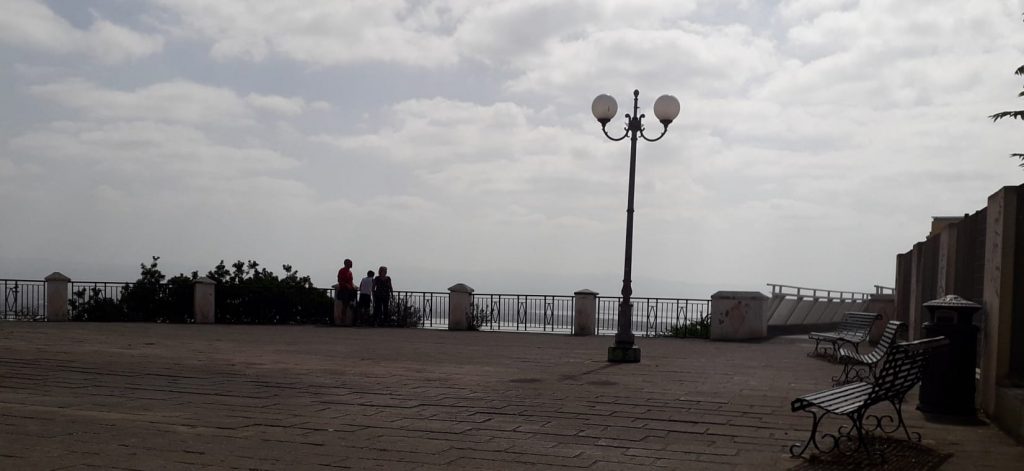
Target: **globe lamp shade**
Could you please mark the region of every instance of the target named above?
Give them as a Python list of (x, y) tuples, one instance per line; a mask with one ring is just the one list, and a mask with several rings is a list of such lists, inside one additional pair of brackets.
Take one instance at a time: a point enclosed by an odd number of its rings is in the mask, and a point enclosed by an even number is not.
[(616, 115), (617, 109), (617, 102), (612, 96), (605, 94), (596, 96), (592, 103), (592, 111), (595, 118), (602, 124), (606, 124)]
[(673, 95), (662, 95), (655, 101), (654, 108), (654, 112), (657, 118), (663, 125), (668, 126), (678, 115), (680, 111), (680, 103)]

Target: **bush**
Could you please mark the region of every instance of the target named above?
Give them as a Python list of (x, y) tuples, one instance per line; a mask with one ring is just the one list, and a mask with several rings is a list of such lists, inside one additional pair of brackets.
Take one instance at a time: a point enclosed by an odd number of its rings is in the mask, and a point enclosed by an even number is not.
[(419, 326), (422, 321), (422, 314), (420, 309), (414, 306), (404, 299), (394, 299), (390, 300), (389, 313), (387, 320), (387, 326), (391, 327), (410, 328), (415, 328)]
[(330, 323), (333, 309), (333, 301), (324, 290), (315, 287), (308, 276), (301, 276), (289, 265), (284, 265), (285, 276), (280, 278), (254, 261), (235, 261), (230, 272), (222, 261), (205, 276), (217, 282), (215, 301), (217, 323), (291, 324)]
[(486, 325), (492, 324), (494, 316), (492, 312), (484, 308), (477, 308), (473, 305), (467, 313), (466, 318), (467, 326), (467, 330), (472, 331), (478, 331)]
[(694, 337), (703, 338), (707, 336), (710, 326), (710, 319), (703, 319), (701, 320), (671, 325), (658, 335), (665, 337), (688, 338)]
[(105, 322), (118, 322), (133, 321), (185, 323), (194, 322), (192, 307), (193, 292), (192, 283), (198, 274), (193, 273), (191, 278), (180, 274), (164, 283), (165, 277), (158, 267), (159, 257), (153, 256), (150, 265), (140, 264), (141, 273), (139, 279), (134, 283), (127, 283), (122, 286), (117, 300), (107, 296), (102, 289), (96, 287), (79, 289), (73, 292), (69, 304), (71, 320)]
[(105, 297), (103, 291), (98, 288), (83, 288), (72, 293), (73, 298), (69, 300), (70, 315), (69, 319), (75, 321), (115, 322), (127, 320), (123, 306), (118, 302), (109, 297)]
[[(297, 324), (329, 321), (334, 303), (324, 290), (314, 287), (308, 276), (301, 276), (288, 265), (284, 265), (285, 276), (280, 278), (253, 261), (233, 263), (230, 272), (222, 261), (206, 275), (217, 283), (215, 299), (216, 319), (218, 323)], [(198, 272), (192, 272), (190, 276), (180, 274), (169, 279), (158, 269), (158, 257), (154, 256), (150, 265), (140, 264), (141, 271), (140, 278), (134, 283), (125, 283), (117, 300), (107, 296), (98, 288), (85, 288), (75, 291), (69, 301), (72, 320), (89, 321), (132, 321), (188, 323), (194, 322), (193, 304), (194, 282), (198, 277)]]

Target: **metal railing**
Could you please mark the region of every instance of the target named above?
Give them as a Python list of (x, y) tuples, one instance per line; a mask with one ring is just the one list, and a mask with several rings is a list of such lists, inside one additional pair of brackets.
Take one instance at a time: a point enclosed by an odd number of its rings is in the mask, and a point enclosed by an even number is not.
[(46, 317), (46, 285), (45, 281), (35, 280), (2, 279), (0, 283), (0, 291), (2, 289), (3, 303), (0, 307), (0, 320), (31, 321), (44, 321)]
[(124, 291), (134, 284), (130, 282), (111, 282), (89, 281), (71, 281), (68, 286), (69, 301), (74, 300), (77, 302), (69, 303), (69, 316), (73, 319), (80, 313), (76, 312), (86, 303), (100, 299), (108, 299), (112, 303), (118, 303)]
[[(473, 294), (469, 315), (473, 317), (482, 330), (573, 333), (575, 321), (575, 297), (565, 295), (493, 294)], [(708, 337), (709, 300), (667, 298), (643, 298), (633, 297), (633, 333), (647, 337), (666, 335)], [(3, 301), (0, 320), (45, 320), (46, 282), (34, 280), (0, 279)], [(392, 299), (416, 309), (421, 314), (419, 327), (447, 329), (449, 322), (449, 292), (394, 291)], [(72, 319), (76, 316), (75, 306), (83, 306), (91, 301), (118, 304), (125, 292), (133, 286), (131, 282), (71, 281), (68, 289), (69, 313)], [(611, 335), (616, 332), (620, 297), (597, 297), (597, 335)], [(326, 297), (333, 298), (335, 289), (331, 288), (320, 288)], [(166, 289), (170, 286), (161, 285), (159, 289)]]
[[(646, 337), (666, 336), (707, 338), (709, 334), (710, 320), (710, 300), (700, 299), (631, 297), (633, 311), (631, 328), (635, 335)], [(614, 335), (618, 329), (618, 314), (622, 297), (598, 297), (597, 328), (597, 335)]]
[[(787, 295), (817, 298), (825, 298), (837, 300), (853, 300), (857, 301), (864, 300), (868, 300), (873, 293), (815, 288), (801, 287), (789, 285), (775, 284), (768, 283), (767, 286), (771, 287), (771, 295)], [(879, 287), (876, 286), (876, 292)]]
[(393, 291), (391, 300), (416, 308), (421, 316), (419, 326), (423, 328), (448, 329), (449, 317), (449, 294), (445, 292), (403, 291)]
[(895, 295), (895, 287), (889, 287), (878, 285), (874, 285), (876, 295)]
[(480, 328), (487, 330), (504, 330), (573, 333), (575, 297), (562, 295), (489, 294), (474, 294), (469, 316), (476, 318)]

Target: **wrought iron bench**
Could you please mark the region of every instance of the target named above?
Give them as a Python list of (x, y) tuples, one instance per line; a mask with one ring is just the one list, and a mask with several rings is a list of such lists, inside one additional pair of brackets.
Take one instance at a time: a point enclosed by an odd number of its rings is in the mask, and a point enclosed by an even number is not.
[[(872, 451), (867, 439), (869, 434), (879, 430), (887, 434), (903, 430), (908, 440), (920, 441), (920, 434), (909, 432), (902, 414), (902, 404), (907, 393), (919, 382), (928, 356), (936, 349), (949, 343), (943, 336), (906, 343), (897, 343), (890, 348), (873, 383), (857, 382), (799, 397), (791, 401), (792, 412), (805, 411), (811, 413), (813, 418), (810, 436), (806, 442), (794, 444), (790, 449), (791, 456), (801, 456), (811, 444), (819, 453), (828, 453), (837, 450), (847, 455), (862, 449), (871, 456), (883, 458), (881, 450)], [(824, 418), (830, 414), (845, 416), (850, 422), (849, 426), (840, 426), (836, 434), (822, 433), (822, 439), (830, 442), (823, 445), (818, 442), (818, 428)], [(895, 411), (895, 418), (891, 415), (867, 415), (868, 411), (874, 406), (887, 401)]]
[(889, 321), (877, 345), (871, 352), (863, 354), (843, 348), (839, 350), (838, 361), (843, 364), (843, 371), (837, 376), (832, 378), (834, 386), (860, 381), (873, 382), (879, 365), (891, 346), (898, 337), (906, 333), (907, 327), (905, 323), (898, 321)]
[[(834, 332), (811, 332), (808, 337), (815, 342), (815, 347), (807, 356), (814, 356), (819, 355), (831, 357), (838, 361), (839, 349), (844, 343), (850, 345), (859, 353), (859, 344), (868, 338), (871, 329), (875, 322), (881, 319), (881, 314), (857, 312), (847, 312), (837, 328)], [(823, 341), (829, 345), (822, 346)]]

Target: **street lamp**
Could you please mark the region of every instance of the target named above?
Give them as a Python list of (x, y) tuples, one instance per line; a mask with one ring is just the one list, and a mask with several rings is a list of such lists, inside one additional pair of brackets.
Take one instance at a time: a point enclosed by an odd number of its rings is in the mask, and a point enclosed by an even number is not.
[(620, 141), (629, 136), (631, 142), (626, 232), (625, 256), (623, 282), (621, 291), (622, 299), (619, 307), (618, 320), (618, 328), (613, 346), (608, 348), (608, 361), (618, 363), (635, 363), (640, 361), (640, 349), (635, 346), (632, 330), (631, 279), (632, 246), (636, 153), (638, 136), (650, 142), (658, 141), (664, 136), (670, 123), (678, 116), (680, 109), (679, 101), (672, 95), (662, 95), (655, 101), (654, 108), (655, 115), (663, 127), (660, 135), (652, 139), (645, 136), (643, 122), (645, 114), (639, 114), (638, 102), (639, 90), (634, 90), (633, 95), (634, 99), (633, 112), (625, 115), (626, 120), (625, 133), (620, 137), (612, 137), (605, 128), (617, 112), (617, 103), (614, 98), (606, 94), (597, 95), (592, 104), (592, 111), (594, 116), (601, 125), (605, 136), (614, 141)]

